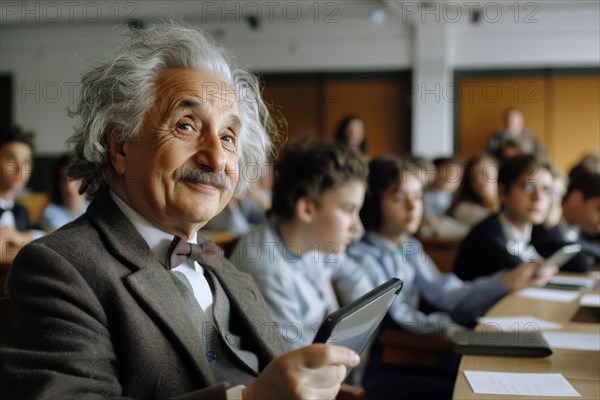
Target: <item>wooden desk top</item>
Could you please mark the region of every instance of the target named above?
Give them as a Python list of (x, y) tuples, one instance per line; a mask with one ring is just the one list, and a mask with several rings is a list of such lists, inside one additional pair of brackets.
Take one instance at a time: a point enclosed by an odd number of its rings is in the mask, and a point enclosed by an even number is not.
[[(534, 399), (558, 399), (558, 397), (548, 397), (475, 394), (462, 372), (466, 370), (541, 373), (561, 373), (581, 395), (580, 399), (600, 399), (600, 353), (592, 351), (584, 351), (560, 349), (553, 349), (553, 354), (545, 358), (494, 357), (474, 356), (463, 356), (460, 366), (453, 397), (455, 399), (515, 399), (519, 398)], [(488, 312), (485, 316), (506, 316), (529, 315), (563, 324), (560, 331), (589, 333), (600, 333), (600, 324), (571, 322), (573, 316), (579, 308), (579, 299), (568, 303), (522, 298), (510, 293)], [(581, 295), (589, 293), (599, 294), (599, 286), (592, 291), (580, 292)]]

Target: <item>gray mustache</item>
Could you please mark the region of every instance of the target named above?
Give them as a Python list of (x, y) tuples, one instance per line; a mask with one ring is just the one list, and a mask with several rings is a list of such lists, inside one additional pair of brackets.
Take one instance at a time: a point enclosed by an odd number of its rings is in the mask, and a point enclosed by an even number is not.
[(230, 178), (223, 172), (213, 172), (187, 166), (185, 166), (176, 171), (174, 179), (188, 181), (194, 183), (198, 183), (212, 185), (221, 190), (229, 190), (233, 187)]

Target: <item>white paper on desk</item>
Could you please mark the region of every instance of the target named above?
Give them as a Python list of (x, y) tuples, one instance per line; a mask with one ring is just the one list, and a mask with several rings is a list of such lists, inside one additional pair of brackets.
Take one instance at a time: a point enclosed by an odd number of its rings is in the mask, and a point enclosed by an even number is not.
[(600, 295), (594, 294), (584, 294), (580, 300), (580, 305), (583, 306), (600, 308)]
[(571, 332), (546, 332), (541, 333), (551, 348), (555, 348), (579, 350), (600, 351), (600, 334), (581, 333)]
[(506, 317), (482, 317), (478, 319), (479, 323), (486, 325), (493, 329), (504, 331), (531, 331), (557, 329), (563, 328), (561, 324), (551, 321), (545, 320), (532, 316), (510, 316)]
[(521, 290), (515, 294), (519, 297), (524, 297), (545, 300), (563, 302), (570, 302), (575, 300), (579, 297), (580, 293), (576, 292), (548, 289), (530, 287)]
[(524, 373), (488, 372), (489, 371), (463, 371), (472, 389), (475, 393), (486, 394), (536, 396), (577, 397), (582, 397), (561, 374)]
[(585, 277), (558, 276), (556, 276), (550, 280), (549, 283), (550, 284), (566, 285), (581, 286), (587, 288), (594, 288), (596, 285), (596, 279)]
[(591, 278), (598, 280), (600, 280), (600, 271), (592, 271), (588, 274), (590, 274)]

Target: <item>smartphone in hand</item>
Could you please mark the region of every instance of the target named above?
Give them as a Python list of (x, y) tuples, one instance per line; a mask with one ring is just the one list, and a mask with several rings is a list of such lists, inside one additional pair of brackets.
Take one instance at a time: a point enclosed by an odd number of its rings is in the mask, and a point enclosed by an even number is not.
[(577, 244), (571, 244), (562, 247), (549, 257), (543, 263), (539, 265), (537, 269), (536, 274), (542, 273), (545, 269), (550, 268), (554, 266), (560, 268), (566, 264), (570, 260), (582, 250), (581, 245)]

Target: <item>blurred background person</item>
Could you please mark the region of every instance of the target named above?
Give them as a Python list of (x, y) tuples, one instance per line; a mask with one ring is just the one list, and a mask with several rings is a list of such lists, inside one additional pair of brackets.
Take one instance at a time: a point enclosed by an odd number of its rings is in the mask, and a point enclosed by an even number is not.
[(588, 171), (598, 173), (600, 173), (600, 151), (590, 151), (582, 156), (580, 160), (573, 166), (569, 172), (569, 179), (571, 179), (577, 174), (582, 171)]
[(469, 228), (475, 225), (488, 216), (498, 211), (499, 204), (498, 197), (497, 181), (498, 175), (498, 163), (496, 159), (486, 154), (482, 154), (468, 160), (465, 166), (462, 180), (453, 202), (448, 211), (448, 215)]
[(540, 155), (541, 148), (533, 132), (525, 128), (525, 118), (521, 110), (514, 108), (509, 108), (503, 113), (505, 125), (504, 129), (493, 134), (488, 140), (486, 147), (486, 151), (492, 155), (498, 156), (504, 142), (511, 140), (515, 143), (517, 148), (524, 154)]
[(561, 268), (566, 271), (583, 272), (587, 271), (594, 265), (598, 264), (600, 260), (600, 243), (597, 238), (600, 231), (600, 174), (584, 170), (576, 174), (569, 184), (565, 195), (562, 201), (562, 217), (554, 227), (548, 228), (541, 226), (535, 227), (532, 233), (532, 242), (543, 256), (547, 257), (565, 245), (573, 243), (579, 243), (583, 250)]
[(31, 241), (42, 236), (43, 232), (32, 228), (27, 209), (16, 201), (16, 197), (21, 194), (30, 178), (32, 169), (34, 147), (32, 134), (24, 132), (19, 127), (12, 127), (0, 133), (0, 166), (1, 170), (0, 183), (0, 261), (4, 263), (11, 263), (20, 248)]
[(42, 211), (39, 222), (40, 227), (46, 232), (49, 233), (74, 220), (83, 214), (86, 210), (89, 204), (86, 195), (79, 194), (79, 190), (81, 185), (81, 180), (74, 180), (69, 178), (68, 173), (68, 167), (71, 157), (69, 154), (64, 154), (58, 158), (50, 174), (48, 195), (51, 203)]
[(240, 208), (242, 212), (250, 223), (256, 225), (263, 223), (267, 220), (266, 214), (271, 207), (272, 203), (273, 167), (273, 165), (269, 163), (264, 165), (262, 171), (259, 171), (260, 177), (257, 182), (252, 182), (249, 189), (239, 202)]
[(424, 217), (419, 232), (420, 236), (459, 237), (464, 236), (467, 232), (467, 228), (446, 214), (452, 203), (455, 193), (461, 182), (463, 174), (463, 167), (462, 160), (457, 156), (433, 159), (433, 163), (435, 167), (435, 177), (433, 183), (426, 188), (423, 199), (424, 207)]
[(501, 270), (510, 269), (529, 263), (538, 263), (542, 258), (537, 249), (531, 242), (532, 229), (534, 225), (543, 223), (547, 216), (552, 202), (553, 184), (552, 167), (546, 162), (530, 155), (522, 155), (507, 159), (501, 164), (498, 176), (498, 190), (501, 207), (500, 213), (491, 215), (472, 228), (461, 244), (455, 262), (454, 270), (457, 276), (465, 280), (471, 280), (496, 273)]
[(509, 140), (504, 140), (500, 142), (498, 149), (493, 155), (500, 162), (501, 162), (509, 158), (517, 156), (523, 154), (527, 154), (527, 152), (523, 150), (519, 141), (512, 139), (507, 139)]
[(340, 121), (336, 130), (334, 138), (336, 142), (344, 144), (359, 151), (362, 154), (366, 156), (368, 151), (367, 136), (365, 123), (363, 119), (356, 115), (347, 115)]

